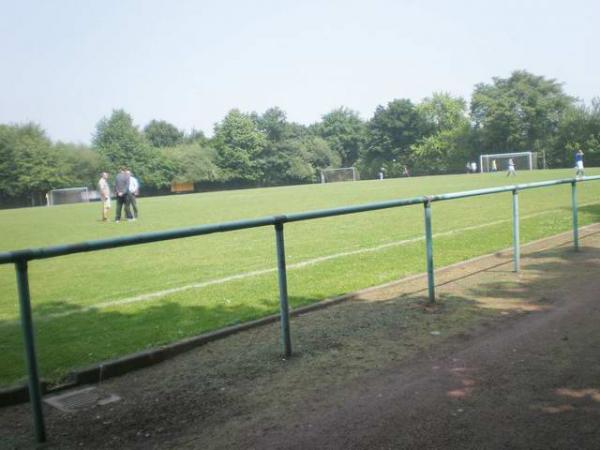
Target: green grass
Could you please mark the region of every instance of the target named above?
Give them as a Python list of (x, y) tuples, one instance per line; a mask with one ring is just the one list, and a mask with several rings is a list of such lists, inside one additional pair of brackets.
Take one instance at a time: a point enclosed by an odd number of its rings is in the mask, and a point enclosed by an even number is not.
[[(278, 308), (277, 275), (273, 272), (185, 290), (139, 302), (115, 304), (118, 300), (275, 267), (274, 232), (269, 227), (36, 261), (30, 263), (30, 284), (42, 376), (56, 380), (68, 370), (275, 312)], [(99, 203), (0, 211), (0, 251), (73, 242), (240, 219), (410, 197), (418, 195), (457, 191), (573, 176), (573, 170), (520, 172), (515, 180), (500, 174), (444, 176), (246, 190), (139, 199), (140, 221), (129, 223), (101, 223)], [(424, 271), (423, 212), (421, 205), (390, 210), (288, 224), (285, 229), (289, 292), (292, 307)], [(511, 194), (507, 193), (433, 204), (434, 258), (438, 267), (511, 246)], [(571, 226), (569, 185), (520, 192), (521, 240), (525, 242), (568, 230)], [(0, 384), (10, 384), (25, 375), (14, 268), (0, 265)], [(597, 221), (600, 216), (600, 182), (579, 184), (580, 226)], [(294, 264), (329, 255), (371, 248), (412, 238), (416, 241), (355, 255), (342, 256), (297, 268)], [(600, 174), (600, 169), (590, 169), (588, 175)]]

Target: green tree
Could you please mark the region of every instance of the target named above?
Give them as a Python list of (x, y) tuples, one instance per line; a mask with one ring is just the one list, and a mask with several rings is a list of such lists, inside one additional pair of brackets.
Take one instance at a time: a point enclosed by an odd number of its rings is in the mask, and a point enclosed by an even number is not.
[(551, 167), (569, 167), (574, 165), (574, 155), (578, 150), (582, 150), (585, 155), (585, 164), (591, 166), (596, 166), (600, 165), (600, 99), (596, 98), (592, 100), (590, 107), (582, 103), (568, 109), (559, 125), (555, 140), (546, 150), (547, 164)]
[(455, 98), (446, 93), (434, 93), (432, 97), (424, 99), (416, 108), (426, 124), (425, 128), (429, 134), (421, 139), (412, 146), (412, 172), (416, 174), (430, 174), (462, 171), (465, 163), (471, 156), (470, 141), (470, 123), (467, 116), (466, 103), (463, 98)]
[(429, 132), (437, 133), (437, 132), (449, 130), (460, 127), (469, 122), (465, 100), (461, 97), (456, 98), (447, 93), (435, 93), (429, 98), (425, 98), (416, 108), (426, 124), (425, 126)]
[(187, 144), (197, 143), (201, 145), (207, 144), (208, 140), (204, 133), (200, 130), (192, 129), (189, 134), (185, 135), (183, 141)]
[[(387, 107), (378, 106), (373, 117), (368, 124), (368, 134), (367, 143), (361, 156), (360, 166), (362, 171), (366, 172), (367, 176), (374, 176), (382, 166), (393, 167), (395, 171), (406, 165), (410, 165), (411, 159), (411, 147), (423, 137), (429, 134), (430, 128), (425, 120), (409, 99), (397, 99), (388, 103)], [(390, 174), (396, 176), (402, 172)]]
[(556, 133), (560, 122), (566, 111), (574, 104), (574, 99), (564, 93), (561, 84), (554, 80), (531, 74), (525, 71), (514, 71), (508, 79), (495, 77), (492, 84), (478, 84), (473, 94), (471, 104), (471, 116), (473, 120), (482, 152), (535, 151), (548, 147)]
[(288, 121), (285, 112), (278, 107), (273, 107), (268, 109), (261, 115), (253, 112), (250, 117), (254, 120), (259, 130), (263, 132), (268, 142), (274, 143), (278, 143), (288, 139), (298, 139), (308, 135), (309, 133), (306, 126), (296, 123)]
[(267, 109), (262, 115), (252, 114), (253, 118), (256, 123), (258, 129), (263, 132), (268, 141), (275, 142), (280, 142), (289, 137), (288, 132), (288, 124), (285, 112), (277, 107)]
[(153, 120), (144, 127), (144, 134), (149, 143), (154, 147), (160, 148), (165, 147), (172, 147), (184, 141), (184, 133), (178, 129), (175, 125), (169, 123), (163, 120)]
[(169, 185), (173, 177), (173, 168), (158, 150), (150, 145), (134, 124), (131, 116), (122, 110), (115, 110), (109, 118), (104, 118), (98, 123), (96, 132), (93, 139), (93, 145), (98, 151), (109, 163), (114, 172), (121, 167), (128, 167), (140, 180), (143, 185), (158, 188)]
[(213, 141), (215, 149), (217, 153), (216, 162), (222, 171), (224, 179), (246, 182), (255, 182), (261, 179), (261, 175), (258, 160), (266, 144), (266, 135), (259, 130), (257, 124), (250, 115), (242, 113), (235, 109), (230, 111), (220, 124), (215, 125), (215, 133)]
[(306, 149), (301, 141), (296, 139), (289, 139), (279, 142), (270, 144), (264, 147), (262, 152), (257, 162), (260, 174), (260, 181), (262, 185), (278, 185), (304, 183), (313, 181), (315, 172), (307, 156)]
[(72, 177), (63, 154), (53, 147), (42, 128), (35, 124), (30, 123), (22, 125), (0, 125), (0, 197), (4, 199), (29, 197), (34, 204), (42, 204), (45, 193), (54, 188), (72, 186), (75, 181)]
[(220, 181), (220, 171), (215, 163), (216, 153), (211, 147), (201, 145), (199, 143), (183, 144), (175, 147), (163, 149), (163, 157), (168, 160), (173, 168), (174, 177), (172, 181), (202, 183)]
[(456, 173), (464, 170), (465, 162), (473, 159), (471, 140), (471, 129), (469, 123), (462, 123), (450, 129), (443, 130), (423, 138), (417, 143), (413, 145), (411, 172), (416, 175), (429, 174)]
[(54, 145), (54, 150), (58, 158), (64, 162), (60, 164), (63, 168), (64, 172), (73, 182), (72, 186), (86, 186), (94, 189), (101, 173), (108, 166), (107, 161), (103, 158), (95, 151), (85, 145), (59, 142)]
[(319, 169), (330, 168), (337, 168), (342, 166), (340, 154), (331, 149), (331, 148), (326, 140), (317, 136), (307, 136), (297, 140), (299, 144), (304, 159), (309, 162), (314, 169), (318, 172)]
[(357, 112), (351, 110), (344, 107), (340, 107), (324, 115), (321, 122), (316, 127), (317, 133), (328, 142), (329, 146), (341, 156), (341, 165), (345, 167), (354, 165), (356, 162), (365, 144), (367, 131), (365, 122), (361, 120)]

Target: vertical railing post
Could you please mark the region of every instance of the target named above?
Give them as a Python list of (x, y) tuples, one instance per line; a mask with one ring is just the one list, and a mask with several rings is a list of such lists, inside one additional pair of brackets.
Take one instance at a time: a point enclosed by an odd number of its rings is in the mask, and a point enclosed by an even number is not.
[(577, 194), (577, 190), (576, 181), (571, 181), (572, 188), (571, 192), (572, 196), (572, 206), (573, 228), (573, 237), (574, 247), (575, 251), (579, 251), (578, 223), (578, 213)]
[(30, 298), (28, 275), (28, 266), (26, 260), (20, 260), (15, 263), (17, 278), (17, 285), (19, 298), (22, 329), (24, 342), (26, 353), (26, 360), (28, 375), (29, 396), (33, 412), (36, 440), (41, 443), (46, 441), (46, 437), (42, 407), (42, 398), (38, 372), (37, 361), (35, 349), (33, 325)]
[(275, 223), (276, 238), (277, 260), (279, 291), (280, 303), (281, 331), (281, 335), (283, 350), (283, 355), (287, 357), (291, 356), (292, 352), (289, 318), (289, 312), (286, 269), (283, 224), (282, 222)]
[(433, 253), (433, 246), (431, 214), (431, 204), (430, 200), (426, 200), (424, 204), (425, 233), (426, 241), (426, 254), (427, 266), (428, 288), (429, 303), (435, 303), (435, 285), (434, 276)]
[(520, 254), (519, 217), (519, 211), (518, 190), (514, 189), (512, 192), (513, 222), (513, 260), (514, 272), (520, 272)]

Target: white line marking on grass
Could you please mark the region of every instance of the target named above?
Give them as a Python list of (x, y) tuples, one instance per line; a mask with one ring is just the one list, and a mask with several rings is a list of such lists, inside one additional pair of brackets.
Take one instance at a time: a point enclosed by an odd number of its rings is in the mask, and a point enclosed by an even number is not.
[[(125, 298), (95, 304), (76, 310), (37, 316), (36, 319), (50, 320), (80, 313), (85, 313), (95, 310), (149, 301), (190, 290), (199, 289), (276, 272), (276, 268), (264, 269), (246, 272), (211, 280), (153, 292)], [(425, 240), (424, 235), (412, 238), (382, 244), (372, 247), (342, 252), (315, 258), (287, 265), (288, 270), (300, 269), (305, 267), (340, 258), (368, 253), (372, 253), (391, 248), (410, 244)], [(513, 217), (494, 221), (433, 234), (433, 238), (442, 237), (511, 222)], [(544, 215), (554, 212), (563, 208), (557, 208), (521, 216), (521, 219), (527, 219)], [(580, 207), (592, 205), (599, 202), (580, 203)], [(19, 322), (9, 320), (0, 326)]]

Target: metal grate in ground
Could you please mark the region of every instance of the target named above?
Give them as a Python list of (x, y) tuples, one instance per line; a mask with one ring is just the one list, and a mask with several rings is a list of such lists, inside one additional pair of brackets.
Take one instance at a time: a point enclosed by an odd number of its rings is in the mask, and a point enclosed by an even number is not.
[(48, 404), (64, 412), (71, 413), (96, 406), (101, 406), (121, 400), (120, 396), (102, 390), (96, 387), (87, 387), (85, 388), (45, 398), (44, 401)]

